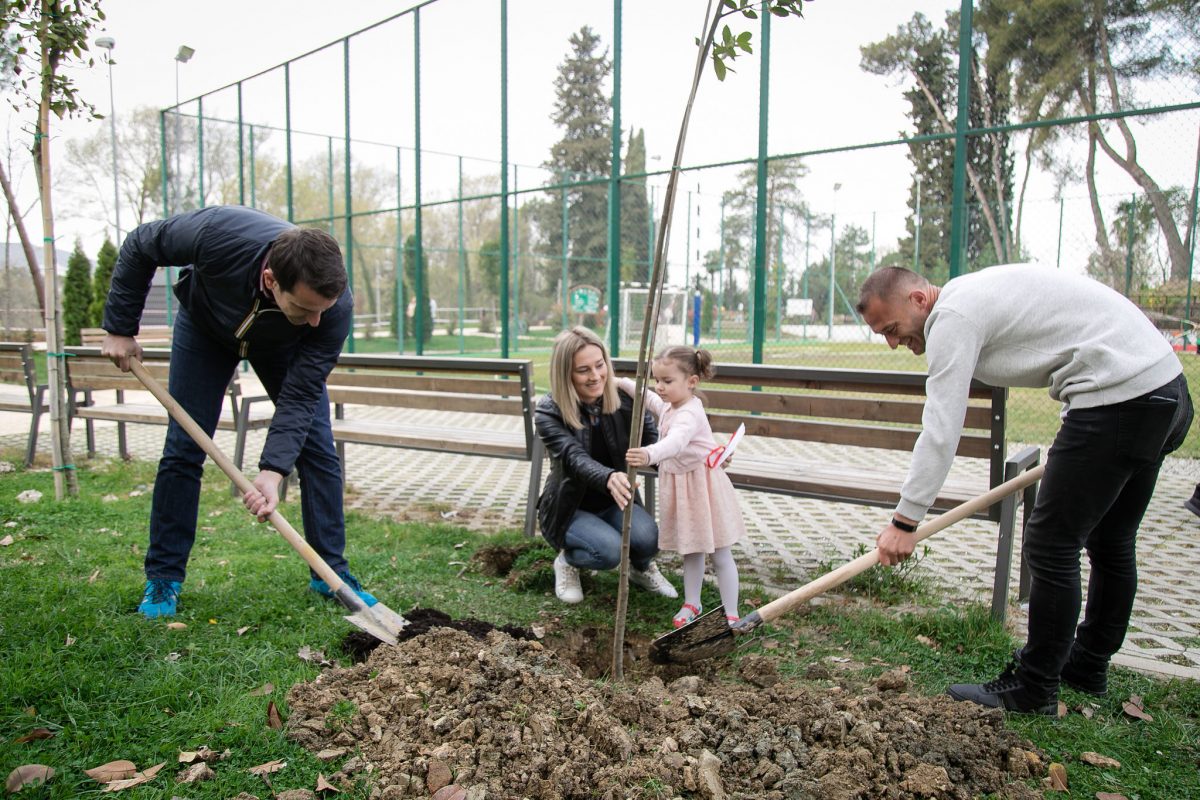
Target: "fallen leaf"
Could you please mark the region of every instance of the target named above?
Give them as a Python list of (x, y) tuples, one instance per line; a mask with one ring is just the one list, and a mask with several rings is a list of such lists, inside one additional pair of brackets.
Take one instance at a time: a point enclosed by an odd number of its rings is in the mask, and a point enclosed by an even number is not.
[(1088, 751), (1080, 753), (1080, 760), (1090, 765), (1099, 767), (1117, 769), (1121, 768), (1121, 762), (1115, 759), (1100, 754), (1095, 752)]
[(137, 772), (136, 766), (133, 762), (126, 760), (115, 760), (91, 769), (85, 770), (85, 774), (100, 783), (107, 783), (118, 780), (132, 778)]
[(260, 687), (249, 692), (247, 696), (265, 696), (271, 694), (275, 688), (273, 683), (267, 682)]
[(218, 624), (217, 620), (212, 618), (208, 619), (209, 624), (214, 625)]
[(136, 773), (133, 777), (125, 780), (117, 780), (106, 784), (103, 790), (105, 792), (115, 792), (150, 782), (165, 765), (167, 762), (162, 762), (141, 772)]
[(191, 764), (199, 760), (199, 753), (195, 751), (181, 751), (178, 757), (178, 763)]
[(283, 723), (275, 703), (272, 701), (268, 703), (267, 714), (267, 724), (269, 728), (276, 730), (282, 730)]
[(1065, 702), (1059, 700), (1057, 706), (1057, 710), (1056, 714), (1058, 718), (1064, 718), (1068, 713), (1068, 707)]
[(10, 793), (15, 793), (26, 787), (40, 785), (50, 780), (55, 775), (55, 770), (49, 766), (37, 764), (29, 764), (17, 767), (8, 776), (5, 783), (6, 790)]
[(251, 630), (252, 626), (245, 626), (237, 629), (237, 635), (241, 636), (250, 630)]
[(282, 760), (273, 760), (262, 764), (252, 767), (247, 770), (250, 774), (259, 775), (264, 775), (271, 774), (280, 770), (287, 766), (287, 762)]
[(1068, 785), (1067, 774), (1065, 766), (1060, 763), (1052, 763), (1049, 768), (1048, 780), (1050, 789), (1054, 791), (1058, 791), (1069, 792)]
[(100, 574), (100, 569), (96, 568), (91, 574), (88, 579), (88, 584), (94, 584), (98, 578)]
[(5, 547), (10, 546), (14, 543), (14, 539), (11, 534), (3, 537), (0, 541), (0, 545)]
[(1153, 716), (1145, 712), (1140, 706), (1135, 704), (1132, 699), (1124, 703), (1122, 707), (1125, 714), (1130, 717), (1148, 722), (1153, 721)]
[(164, 657), (166, 661), (171, 662), (177, 662), (181, 658), (181, 654), (177, 652), (172, 652)]
[(202, 761), (193, 764), (180, 772), (176, 777), (176, 783), (192, 783), (214, 779), (216, 776), (215, 772), (209, 767), (207, 763)]
[(326, 665), (330, 664), (323, 651), (314, 649), (307, 645), (303, 645), (297, 652), (297, 656), (302, 660), (309, 663), (317, 663), (321, 665)]
[(1122, 794), (1105, 792), (1097, 792), (1095, 795), (1095, 800), (1129, 800), (1126, 796)]
[(1080, 705), (1077, 710), (1087, 719), (1093, 719), (1095, 712), (1094, 708), (1090, 705)]
[(182, 630), (187, 628), (189, 626), (185, 623), (176, 621), (174, 622), (170, 622), (166, 624), (166, 627), (171, 630)]
[(1139, 695), (1134, 694), (1129, 696), (1129, 701), (1135, 705), (1139, 708), (1144, 708), (1144, 703), (1143, 698)]
[(222, 753), (218, 753), (205, 745), (200, 747), (197, 751), (181, 751), (178, 759), (179, 763), (190, 764), (200, 761), (208, 762), (224, 760), (229, 757), (230, 753), (228, 749)]
[(15, 743), (26, 743), (32, 741), (53, 738), (55, 734), (45, 728), (36, 728), (14, 740)]
[(326, 793), (330, 792), (334, 793), (338, 793), (339, 790), (334, 786), (319, 772), (315, 790), (318, 793)]
[(23, 709), (23, 713), (28, 716), (37, 716), (37, 711), (36, 707), (30, 706)]
[(69, 634), (67, 634), (64, 641), (64, 646), (69, 647), (73, 645), (77, 640), (77, 639)]

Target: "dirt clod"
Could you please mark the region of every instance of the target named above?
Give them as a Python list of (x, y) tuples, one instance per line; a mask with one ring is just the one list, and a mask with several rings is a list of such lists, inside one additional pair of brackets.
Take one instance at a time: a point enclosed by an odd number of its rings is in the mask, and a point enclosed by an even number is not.
[(356, 746), (381, 798), (427, 797), (439, 790), (461, 788), (467, 798), (527, 797), (534, 799), (644, 796), (644, 786), (656, 786), (657, 797), (726, 797), (731, 800), (803, 798), (837, 800), (842, 798), (966, 800), (1045, 773), (1033, 746), (1005, 727), (1003, 713), (941, 698), (867, 687), (859, 694), (806, 688), (776, 676), (768, 687), (689, 676), (666, 680), (654, 674), (639, 683), (595, 682), (541, 643), (492, 632), (480, 640), (463, 631), (437, 627), (394, 647), (378, 647), (364, 664), (327, 670), (317, 680), (290, 689), (287, 735), (310, 750)]
[[(476, 639), (482, 640), (492, 630), (499, 630), (516, 639), (531, 639), (535, 638), (531, 632), (521, 627), (510, 625), (497, 626), (485, 621), (468, 617), (456, 619), (441, 611), (434, 609), (415, 608), (404, 615), (408, 623), (396, 638), (401, 642), (425, 634), (435, 628), (450, 628), (466, 632)], [(353, 663), (361, 663), (382, 643), (372, 635), (362, 631), (353, 631), (345, 636), (342, 641), (342, 648), (350, 656)]]

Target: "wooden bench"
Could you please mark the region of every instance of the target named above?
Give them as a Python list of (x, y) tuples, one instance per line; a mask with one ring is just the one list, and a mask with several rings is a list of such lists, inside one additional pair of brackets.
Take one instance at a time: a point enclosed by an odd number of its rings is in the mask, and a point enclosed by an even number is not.
[[(701, 389), (709, 421), (719, 443), (745, 423), (748, 448), (738, 450), (726, 471), (735, 487), (834, 501), (891, 508), (897, 504), (907, 469), (866, 466), (840, 461), (835, 448), (814, 458), (770, 454), (770, 443), (750, 440), (798, 441), (853, 448), (854, 462), (869, 459), (871, 450), (911, 452), (920, 433), (926, 380), (924, 373), (813, 368), (773, 365), (717, 364), (715, 377), (705, 381)], [(1005, 437), (1007, 389), (974, 381), (972, 387), (957, 459), (983, 459), (989, 467), (986, 481), (950, 476), (930, 511), (942, 513), (1039, 464), (1041, 451), (1034, 446), (1006, 459)], [(1005, 617), (1017, 505), (1024, 500), (1026, 517), (1036, 496), (1036, 484), (975, 517), (1000, 523), (991, 614), (1000, 620)], [(637, 363), (629, 359), (615, 359), (614, 370), (620, 376), (633, 378)], [(1022, 599), (1028, 589), (1028, 574), (1022, 569), (1020, 589)]]
[(0, 346), (0, 410), (5, 411), (31, 414), (31, 420), (26, 451), (25, 466), (31, 466), (35, 456), (41, 415), (49, 412), (47, 397), (48, 386), (37, 381), (32, 348), (29, 344), (2, 342)]
[[(535, 439), (532, 416), (535, 401), (531, 360), (452, 358), (418, 356), (342, 354), (327, 383), (330, 400), (334, 405), (333, 434), (344, 468), (346, 444), (385, 446), (475, 456), (511, 459), (532, 462), (525, 522), (526, 533), (533, 533), (537, 495), (540, 488), (541, 462), (533, 458)], [(420, 415), (364, 415), (366, 409), (402, 409), (454, 412), (455, 418), (414, 419)]]
[[(115, 421), (118, 427), (118, 448), (122, 459), (129, 459), (125, 425), (130, 424), (166, 425), (170, 419), (166, 409), (153, 399), (146, 402), (131, 402), (126, 399), (125, 392), (146, 390), (132, 373), (121, 372), (97, 347), (67, 347), (67, 379), (71, 417), (85, 420), (88, 458), (95, 455), (94, 421), (98, 420)], [(227, 388), (228, 406), (223, 406), (217, 429), (235, 432), (235, 464), (241, 469), (246, 435), (250, 431), (269, 427), (274, 409), (265, 403), (267, 396), (242, 396), (236, 372)], [(149, 372), (165, 386), (168, 381), (170, 350), (146, 348), (142, 359)], [(115, 392), (113, 402), (101, 402), (96, 396), (96, 392)]]
[[(136, 337), (137, 341), (144, 347), (170, 347), (172, 336), (172, 326), (142, 325)], [(100, 346), (108, 332), (101, 328), (81, 328), (81, 342), (83, 346)]]

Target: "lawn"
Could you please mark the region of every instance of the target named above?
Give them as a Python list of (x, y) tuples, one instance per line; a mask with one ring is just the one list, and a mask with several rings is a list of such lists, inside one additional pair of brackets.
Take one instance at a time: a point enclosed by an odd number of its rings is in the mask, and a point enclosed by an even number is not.
[[(248, 519), (215, 471), (206, 478), (198, 535), (180, 608), (181, 629), (143, 620), (133, 613), (141, 591), (152, 463), (97, 462), (80, 470), (81, 497), (56, 504), (50, 472), (0, 472), (0, 544), (0, 599), (0, 775), (33, 762), (52, 766), (58, 773), (47, 786), (22, 792), (23, 797), (99, 796), (100, 788), (82, 770), (124, 758), (143, 768), (166, 761), (164, 772), (147, 785), (121, 792), (129, 798), (228, 798), (244, 791), (268, 798), (266, 784), (246, 769), (279, 758), (288, 766), (271, 777), (276, 790), (314, 787), (318, 772), (329, 775), (339, 764), (322, 762), (267, 725), (270, 702), (287, 718), (286, 689), (320, 674), (320, 665), (298, 657), (305, 646), (346, 663), (341, 643), (350, 628), (334, 605), (306, 592), (306, 566), (272, 530)], [(908, 665), (916, 692), (940, 693), (951, 681), (991, 677), (1002, 666), (1015, 642), (979, 608), (943, 608), (923, 589), (918, 570), (908, 576), (909, 595), (894, 609), (852, 594), (841, 602), (809, 608), (773, 625), (719, 667), (721, 679), (737, 681), (737, 660), (751, 654), (775, 659), (788, 681), (807, 682), (812, 663), (851, 663), (834, 681), (852, 691), (888, 668)], [(523, 541), (515, 530), (488, 537), (444, 524), (406, 524), (352, 514), (349, 520), (349, 557), (358, 576), (389, 605), (402, 613), (417, 605), (500, 624), (537, 625), (549, 634), (611, 628), (615, 577), (607, 573), (587, 580), (588, 602), (566, 608), (551, 595), (549, 569), (535, 566), (513, 587), (464, 566), (481, 546)], [(1110, 697), (1095, 702), (1091, 718), (1075, 712), (1062, 720), (1010, 718), (1009, 723), (1069, 769), (1073, 797), (1090, 797), (1102, 790), (1141, 799), (1199, 797), (1200, 690), (1194, 682), (1158, 680), (1115, 669)], [(660, 633), (676, 602), (634, 591), (630, 596), (629, 635), (643, 638)], [(216, 766), (217, 780), (188, 786), (174, 785), (178, 754), (205, 746), (231, 754)], [(1122, 714), (1122, 700), (1140, 694), (1153, 722), (1138, 722)], [(1078, 759), (1083, 751), (1096, 751), (1122, 761), (1120, 770), (1083, 766)], [(29, 488), (43, 492), (40, 502), (23, 505), (16, 496)], [(1090, 699), (1067, 691), (1062, 698), (1074, 709)], [(550, 554), (544, 548), (521, 557), (527, 566)], [(766, 599), (753, 586), (743, 592), (752, 603)], [(341, 797), (368, 797), (366, 783)], [(51, 737), (17, 741), (39, 728)]]

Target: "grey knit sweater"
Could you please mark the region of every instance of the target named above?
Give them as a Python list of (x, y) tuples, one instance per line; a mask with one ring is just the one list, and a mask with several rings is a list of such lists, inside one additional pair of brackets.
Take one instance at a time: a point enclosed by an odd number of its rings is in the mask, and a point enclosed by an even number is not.
[(1140, 396), (1174, 379), (1182, 370), (1178, 357), (1157, 329), (1135, 305), (1115, 291), (1091, 279), (1031, 263), (992, 267), (951, 280), (943, 287), (926, 322), (927, 400), (923, 414), (923, 429), (917, 441), (896, 513), (918, 521), (924, 516), (948, 474), (963, 426), (972, 376), (993, 385), (1009, 387), (1048, 387), (1050, 396), (1064, 404), (1064, 410), (1115, 404)]

